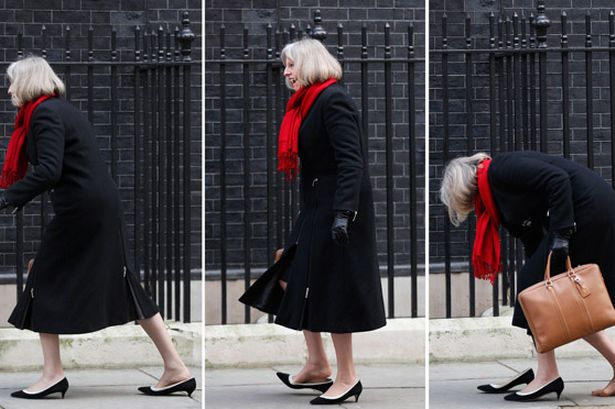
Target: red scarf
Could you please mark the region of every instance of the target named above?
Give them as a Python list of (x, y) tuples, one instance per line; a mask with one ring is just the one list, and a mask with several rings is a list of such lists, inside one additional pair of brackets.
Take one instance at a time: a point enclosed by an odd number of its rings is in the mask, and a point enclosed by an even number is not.
[(499, 227), (500, 223), (500, 219), (492, 194), (488, 179), (488, 168), (492, 159), (486, 159), (478, 165), (477, 174), (477, 178), (478, 192), (475, 197), (475, 211), (477, 218), (476, 233), (472, 256), (472, 263), (475, 277), (482, 279), (487, 279), (493, 284), (498, 272), (501, 268)]
[(16, 118), (13, 131), (9, 142), (5, 159), (0, 179), (0, 188), (7, 188), (17, 181), (23, 178), (26, 174), (28, 163), (25, 146), (26, 137), (30, 129), (30, 124), (31, 118), (36, 107), (45, 100), (54, 97), (54, 95), (44, 95), (35, 100), (28, 101), (19, 108)]
[(324, 89), (335, 83), (337, 79), (331, 78), (323, 82), (317, 82), (309, 86), (301, 88), (292, 95), (287, 104), (286, 112), (281, 124), (279, 136), (278, 151), (278, 170), (284, 172), (288, 180), (294, 179), (298, 172), (298, 140), (299, 130), (303, 119), (307, 114), (314, 101)]

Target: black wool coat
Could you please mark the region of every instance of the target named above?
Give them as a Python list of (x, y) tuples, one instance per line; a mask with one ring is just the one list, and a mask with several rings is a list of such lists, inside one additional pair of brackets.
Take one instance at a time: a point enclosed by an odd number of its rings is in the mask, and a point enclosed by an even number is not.
[(149, 318), (158, 312), (157, 307), (141, 287), (127, 260), (120, 199), (117, 189), (100, 155), (93, 128), (84, 115), (63, 98), (52, 98), (41, 103), (34, 111), (29, 132), (26, 138), (28, 159), (33, 167), (23, 179), (15, 183), (6, 191), (8, 202), (14, 206), (22, 206), (43, 192), (48, 191), (55, 215), (46, 228), (24, 291), (8, 321), (18, 328), (41, 332), (59, 334), (85, 333), (138, 319)]
[[(488, 173), (488, 178), (496, 205), (500, 213), (502, 226), (522, 241), (526, 254), (526, 261), (517, 278), (517, 292), (543, 280), (546, 262), (553, 233), (573, 228), (573, 233), (570, 242), (570, 256), (573, 266), (590, 263), (598, 263), (611, 299), (615, 299), (615, 192), (598, 174), (583, 166), (563, 158), (535, 152), (512, 152), (498, 155), (491, 162)], [(513, 314), (513, 325), (529, 329), (527, 321), (518, 302)]]
[[(367, 331), (384, 326), (386, 322), (377, 256), (372, 192), (365, 153), (362, 143), (358, 112), (352, 100), (340, 85), (335, 84), (322, 91), (303, 120), (299, 133), (300, 179), (300, 212), (286, 246), (297, 245), (293, 260), (282, 276), (288, 283), (275, 323), (294, 329), (340, 333)], [(339, 246), (331, 239), (331, 228), (336, 210), (356, 211), (356, 219), (349, 223), (349, 246)]]

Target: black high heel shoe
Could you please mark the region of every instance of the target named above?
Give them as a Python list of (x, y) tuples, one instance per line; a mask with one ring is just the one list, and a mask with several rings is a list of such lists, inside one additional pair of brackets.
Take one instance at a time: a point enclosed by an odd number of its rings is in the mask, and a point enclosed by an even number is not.
[(514, 387), (521, 384), (528, 384), (534, 379), (534, 375), (533, 370), (530, 368), (519, 374), (513, 378), (502, 384), (488, 384), (480, 385), (476, 388), (486, 393), (501, 393), (505, 392)]
[(504, 399), (510, 401), (528, 401), (535, 400), (549, 393), (556, 392), (558, 401), (564, 388), (564, 383), (561, 377), (559, 377), (535, 390), (531, 392), (515, 392), (505, 396)]
[(21, 390), (10, 393), (12, 397), (26, 399), (40, 399), (44, 398), (49, 395), (55, 393), (61, 393), (63, 399), (67, 390), (69, 386), (66, 376), (59, 381), (45, 389), (39, 392), (28, 392), (25, 390)]
[(343, 402), (349, 398), (353, 396), (355, 397), (355, 402), (357, 402), (362, 391), (362, 385), (359, 379), (356, 384), (351, 387), (348, 391), (336, 397), (326, 397), (320, 396), (310, 401), (311, 404), (316, 405), (329, 405), (338, 404)]
[(185, 392), (188, 394), (189, 398), (196, 388), (196, 381), (194, 377), (188, 379), (165, 387), (159, 388), (148, 386), (139, 387), (138, 390), (146, 395), (155, 396), (164, 396), (169, 395), (176, 392)]
[(275, 373), (281, 381), (290, 388), (295, 389), (314, 389), (319, 391), (322, 393), (326, 392), (333, 383), (332, 379), (327, 379), (326, 381), (322, 382), (298, 383), (294, 383), (291, 378), (291, 374), (280, 372)]

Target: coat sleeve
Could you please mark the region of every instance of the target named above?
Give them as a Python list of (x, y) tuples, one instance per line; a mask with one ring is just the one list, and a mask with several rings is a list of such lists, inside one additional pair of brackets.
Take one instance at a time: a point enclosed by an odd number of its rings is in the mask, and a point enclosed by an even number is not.
[(547, 162), (538, 159), (511, 155), (507, 157), (506, 162), (501, 164), (493, 180), (498, 188), (515, 192), (545, 194), (548, 200), (549, 214), (549, 232), (564, 232), (574, 228), (574, 217), (572, 189), (568, 173), (562, 169)]
[(26, 138), (33, 138), (36, 148), (36, 163), (24, 178), (10, 186), (6, 192), (8, 202), (14, 206), (22, 206), (53, 186), (58, 182), (61, 177), (64, 151), (65, 135), (64, 126), (58, 115), (50, 108), (40, 105), (35, 111), (32, 117), (30, 131)]
[(341, 92), (334, 92), (323, 106), (325, 127), (334, 152), (337, 169), (337, 186), (334, 199), (333, 210), (346, 211), (356, 211), (359, 203), (359, 197), (364, 165), (361, 146), (360, 130), (356, 118), (356, 110), (350, 97)]

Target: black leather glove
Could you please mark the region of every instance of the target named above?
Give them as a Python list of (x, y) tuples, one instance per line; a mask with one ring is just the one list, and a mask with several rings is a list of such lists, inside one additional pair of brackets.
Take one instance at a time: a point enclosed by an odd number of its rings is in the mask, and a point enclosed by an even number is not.
[(571, 231), (560, 233), (556, 233), (554, 234), (550, 250), (552, 251), (551, 260), (551, 276), (559, 274), (566, 270), (566, 260), (569, 254), (569, 240), (571, 235)]
[(349, 211), (337, 211), (331, 228), (332, 238), (335, 243), (339, 245), (346, 245), (349, 243), (348, 226), (349, 222), (353, 215), (353, 212)]

